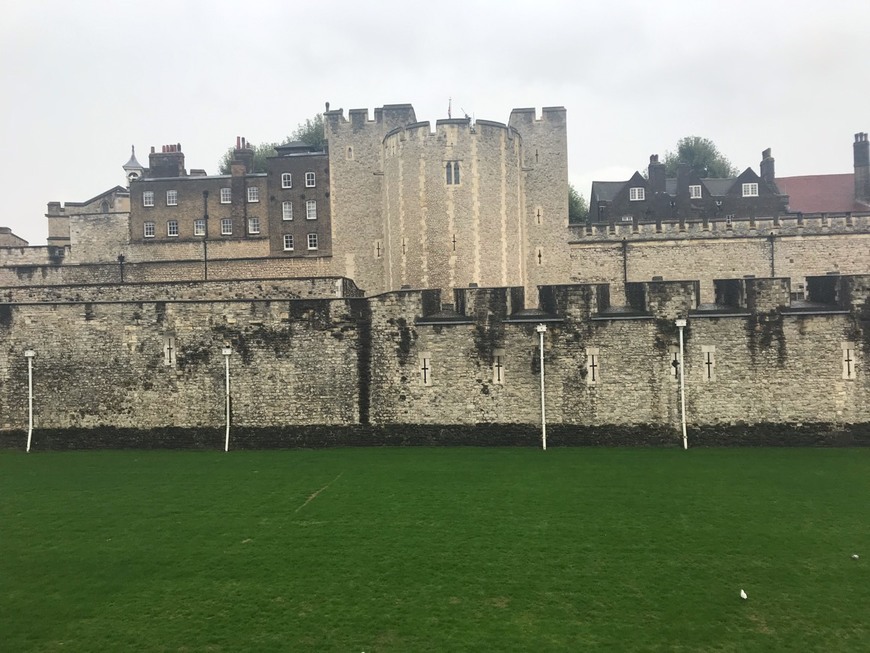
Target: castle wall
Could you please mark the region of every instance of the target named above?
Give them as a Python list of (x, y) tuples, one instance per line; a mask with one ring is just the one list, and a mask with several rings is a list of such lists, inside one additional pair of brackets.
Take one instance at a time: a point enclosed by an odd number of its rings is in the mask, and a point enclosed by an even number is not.
[[(213, 258), (213, 248), (209, 244), (208, 279), (250, 279), (296, 277), (332, 276), (332, 258), (291, 259), (277, 258)], [(55, 285), (117, 283), (121, 282), (121, 266), (117, 263), (86, 265), (61, 265), (62, 259), (56, 264), (14, 265), (0, 268), (0, 287), (19, 287), (33, 285)], [(206, 274), (200, 246), (199, 258), (192, 260), (174, 260), (138, 262), (124, 262), (124, 282), (167, 282), (183, 280), (202, 280)]]
[(0, 288), (0, 301), (10, 303), (67, 302), (171, 301), (188, 300), (232, 300), (236, 299), (267, 300), (356, 297), (362, 295), (351, 280), (337, 277), (313, 277), (289, 279), (234, 279), (226, 281), (194, 281), (140, 282), (107, 284), (27, 286)]
[[(240, 427), (259, 427), (271, 424), (350, 424), (358, 422), (358, 379), (355, 371), (356, 335), (350, 300), (294, 300), (290, 301), (87, 303), (0, 306), (0, 330), (3, 342), (0, 365), (4, 372), (0, 389), (0, 429), (14, 429), (27, 422), (27, 364), (21, 353), (28, 347), (36, 351), (34, 381), (37, 422), (40, 428), (85, 429), (101, 426), (142, 429), (210, 427), (224, 423), (224, 359), (220, 349), (227, 343), (234, 349), (230, 359), (234, 423)], [(173, 364), (167, 365), (169, 336), (171, 340)]]
[[(734, 229), (704, 229), (701, 224), (689, 224), (685, 230), (679, 230), (678, 225), (663, 224), (660, 232), (652, 225), (640, 225), (636, 228), (588, 229), (573, 229), (570, 245), (570, 279), (579, 282), (612, 282), (612, 301), (616, 305), (625, 303), (623, 280), (625, 260), (628, 281), (645, 281), (659, 275), (666, 280), (697, 279), (701, 282), (701, 303), (712, 303), (715, 298), (713, 280), (746, 276), (769, 277), (773, 268), (773, 275), (791, 277), (794, 292), (805, 283), (806, 277), (835, 272), (846, 274), (864, 274), (867, 270), (867, 257), (870, 252), (870, 235), (866, 232), (870, 222), (869, 216), (852, 216), (793, 218), (777, 221), (759, 219), (751, 230), (748, 223), (736, 224)], [(769, 236), (772, 231), (775, 235), (772, 245)]]
[(129, 213), (89, 213), (69, 216), (68, 232), (69, 240), (69, 256), (65, 258), (67, 263), (97, 263), (114, 262), (119, 254), (127, 252), (129, 243)]
[(0, 305), (0, 430), (19, 431), (26, 422), (26, 348), (33, 348), (37, 429), (149, 428), (219, 428), (223, 423), (223, 345), (231, 345), (232, 420), (238, 430), (323, 425), (409, 428), (406, 441), (414, 442), (415, 427), (475, 426), (465, 440), (473, 443), (479, 425), (502, 425), (535, 434), (540, 419), (537, 322), (548, 320), (543, 349), (548, 422), (564, 434), (629, 429), (677, 443), (679, 431), (679, 385), (673, 364), (678, 338), (675, 316), (689, 316), (685, 331), (687, 418), (695, 438), (733, 424), (818, 425), (870, 423), (868, 304), (870, 275), (834, 279), (830, 307), (809, 314), (786, 306), (788, 279), (737, 280), (745, 287), (739, 304), (730, 314), (693, 312), (699, 291), (697, 282), (660, 282), (643, 284), (638, 315), (617, 317), (602, 310), (604, 289), (593, 284), (542, 288), (541, 304), (553, 313), (523, 320), (519, 288), (457, 288), (453, 299), (461, 314), (443, 318), (441, 290), (401, 291), (366, 299), (85, 302)]

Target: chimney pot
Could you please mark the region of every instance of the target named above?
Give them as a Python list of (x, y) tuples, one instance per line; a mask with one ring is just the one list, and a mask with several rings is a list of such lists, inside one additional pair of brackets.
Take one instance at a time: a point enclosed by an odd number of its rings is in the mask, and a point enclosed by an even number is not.
[(237, 136), (236, 143), (236, 149), (241, 149), (241, 137), (239, 136)]

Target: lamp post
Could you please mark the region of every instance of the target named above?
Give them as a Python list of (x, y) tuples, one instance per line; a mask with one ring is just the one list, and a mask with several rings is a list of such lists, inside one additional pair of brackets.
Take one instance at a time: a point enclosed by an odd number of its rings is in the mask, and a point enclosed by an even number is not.
[(230, 433), (230, 371), (229, 362), (232, 351), (232, 347), (226, 346), (222, 348), (222, 353), (225, 359), (225, 422), (226, 426), (225, 439), (225, 452), (228, 452)]
[(35, 351), (31, 349), (27, 349), (24, 353), (28, 363), (28, 411), (29, 415), (27, 441), (26, 448), (26, 452), (29, 453), (31, 448), (33, 425), (33, 385), (32, 362), (35, 355)]
[(544, 324), (538, 324), (535, 329), (539, 336), (539, 350), (540, 372), (541, 417), (542, 437), (542, 449), (546, 452), (547, 445), (546, 426), (545, 403), (544, 364), (544, 335), (547, 331), (547, 326)]
[(120, 283), (124, 284), (124, 272), (125, 256), (122, 254), (118, 254), (117, 260), (119, 264), (120, 278)]
[(684, 365), (684, 329), (687, 324), (687, 319), (676, 319), (675, 323), (679, 330), (679, 358), (680, 390), (681, 412), (681, 422), (683, 445), (685, 451), (687, 448), (687, 438), (686, 419), (685, 396)]

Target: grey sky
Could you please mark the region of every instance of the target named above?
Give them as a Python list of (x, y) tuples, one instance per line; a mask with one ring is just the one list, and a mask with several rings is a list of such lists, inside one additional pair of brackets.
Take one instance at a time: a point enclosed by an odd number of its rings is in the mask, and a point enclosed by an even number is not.
[(0, 223), (35, 245), (46, 242), (45, 206), (48, 201), (82, 201), (124, 182), (122, 167), (133, 143), (144, 165), (151, 145), (181, 142), (188, 166), (215, 173), (220, 156), (239, 134), (254, 142), (280, 140), (329, 101), (332, 108), (372, 108), (388, 103), (411, 102), (420, 121), (444, 118), (452, 96), (455, 118), (464, 110), (475, 117), (506, 122), (512, 107), (562, 105), (568, 109), (569, 178), (586, 198), (592, 179), (624, 179), (647, 164), (649, 153), (665, 154), (684, 135), (710, 137), (738, 168), (758, 167), (762, 149), (772, 147), (779, 176), (852, 171), (852, 134), (870, 130), (869, 55), (870, 3), (859, 1), (650, 2), (463, 1), (279, 2), (209, 0), (128, 2), (7, 0), (0, 28), (0, 60), (3, 207)]

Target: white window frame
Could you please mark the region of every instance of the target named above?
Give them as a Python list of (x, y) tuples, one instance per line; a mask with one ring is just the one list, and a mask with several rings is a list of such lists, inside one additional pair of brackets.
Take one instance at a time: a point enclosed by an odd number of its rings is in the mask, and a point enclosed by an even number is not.
[(143, 223), (143, 236), (146, 238), (154, 238), (156, 234), (156, 223), (152, 221), (147, 221)]
[(292, 234), (283, 234), (283, 251), (294, 251), (294, 238)]
[(178, 195), (177, 190), (166, 190), (166, 206), (177, 206), (178, 202)]
[(742, 183), (742, 197), (758, 197), (759, 193), (758, 183)]
[(232, 192), (231, 188), (227, 187), (222, 187), (220, 190), (220, 204), (230, 204), (232, 201)]
[(292, 188), (292, 174), (288, 172), (284, 172), (281, 176), (281, 185), (282, 189), (288, 189)]
[(144, 191), (142, 195), (142, 203), (144, 207), (154, 207), (154, 191)]
[(308, 233), (307, 236), (307, 249), (312, 251), (318, 249), (318, 233)]
[(200, 218), (194, 221), (194, 236), (205, 236), (205, 232), (206, 224), (205, 219)]
[(179, 237), (179, 225), (177, 220), (167, 220), (167, 237)]
[(284, 201), (282, 204), (282, 221), (293, 221), (293, 206), (292, 201)]
[(305, 188), (312, 188), (316, 187), (316, 177), (315, 172), (311, 171), (305, 172)]
[(221, 235), (225, 236), (232, 235), (232, 218), (222, 218), (221, 221)]
[(316, 200), (306, 200), (306, 220), (317, 220), (317, 211)]
[(252, 235), (260, 234), (260, 221), (259, 217), (248, 217), (248, 234), (254, 234)]
[(645, 201), (645, 187), (630, 187), (629, 192), (629, 197), (630, 201)]
[(689, 185), (689, 195), (690, 199), (702, 199), (702, 189), (701, 185)]
[(247, 203), (255, 203), (259, 202), (259, 187), (255, 186), (247, 186)]

